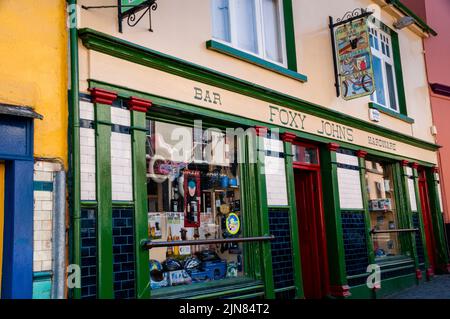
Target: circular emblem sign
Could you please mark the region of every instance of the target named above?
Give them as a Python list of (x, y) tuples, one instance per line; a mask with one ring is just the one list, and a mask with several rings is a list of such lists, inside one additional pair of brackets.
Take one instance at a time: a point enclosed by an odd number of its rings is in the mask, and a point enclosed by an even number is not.
[(234, 213), (231, 213), (227, 216), (226, 221), (226, 228), (227, 232), (231, 235), (235, 235), (239, 232), (240, 228), (240, 220), (238, 215)]

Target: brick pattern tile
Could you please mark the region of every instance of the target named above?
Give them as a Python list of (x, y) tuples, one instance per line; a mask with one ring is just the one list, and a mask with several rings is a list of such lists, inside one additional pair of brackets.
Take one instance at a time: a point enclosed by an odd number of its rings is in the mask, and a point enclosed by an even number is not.
[(97, 219), (96, 214), (96, 210), (92, 209), (83, 209), (81, 212), (81, 297), (84, 299), (92, 299), (96, 298), (97, 292), (97, 249), (96, 226)]
[[(350, 276), (362, 274), (366, 273), (366, 271), (368, 264), (368, 257), (364, 215), (364, 212), (341, 212), (344, 244), (345, 256), (347, 275)], [(354, 285), (358, 283), (349, 282), (349, 283)]]
[(134, 208), (129, 208), (123, 209), (115, 208), (113, 211), (113, 238), (114, 272), (114, 288), (115, 298), (120, 299), (126, 299), (135, 298), (135, 264), (134, 241), (134, 222), (133, 218)]
[(275, 288), (276, 289), (288, 287), (294, 285), (293, 263), (292, 256), (292, 250), (290, 232), (289, 210), (269, 210), (269, 224), (270, 234), (274, 235), (277, 238), (271, 242), (272, 254), (272, 263)]

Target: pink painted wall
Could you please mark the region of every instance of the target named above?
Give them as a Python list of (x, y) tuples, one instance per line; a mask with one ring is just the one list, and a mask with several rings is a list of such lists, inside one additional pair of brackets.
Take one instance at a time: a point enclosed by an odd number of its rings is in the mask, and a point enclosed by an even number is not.
[[(403, 0), (402, 2), (420, 17), (438, 33), (437, 36), (424, 39), (424, 46), (428, 80), (429, 84), (437, 83), (450, 86), (450, 0)], [(430, 90), (433, 117), (433, 121), (437, 128), (437, 132), (436, 143), (443, 146), (439, 153), (439, 164), (441, 175), (442, 192), (444, 211), (444, 218), (446, 223), (450, 223), (450, 124), (450, 98), (435, 94)]]
[[(437, 36), (428, 38), (424, 40), (425, 57), (429, 83), (437, 83), (450, 86), (450, 0), (404, 0), (403, 3), (408, 6), (426, 21), (438, 34)], [(439, 164), (441, 171), (441, 180), (445, 222), (450, 224), (450, 124), (450, 98), (435, 94), (430, 90), (433, 116), (433, 120), (437, 128), (437, 135), (436, 142), (443, 146), (439, 154)]]

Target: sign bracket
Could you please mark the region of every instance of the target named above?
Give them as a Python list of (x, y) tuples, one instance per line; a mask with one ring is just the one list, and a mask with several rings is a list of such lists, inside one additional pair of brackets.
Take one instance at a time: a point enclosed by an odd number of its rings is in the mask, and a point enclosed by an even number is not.
[[(152, 11), (156, 11), (158, 7), (157, 0), (147, 0), (139, 4), (135, 5), (124, 5), (121, 0), (119, 0), (117, 5), (90, 6), (82, 6), (82, 9), (88, 10), (95, 9), (101, 9), (118, 8), (118, 24), (119, 32), (123, 34), (123, 20), (127, 18), (127, 23), (130, 27), (134, 27), (141, 21), (144, 16), (148, 13), (149, 19), (149, 31), (153, 32), (152, 26), (151, 13)], [(137, 18), (137, 14), (144, 10), (144, 12)], [(125, 11), (122, 10), (126, 8), (131, 8)]]
[(353, 21), (367, 17), (373, 14), (373, 12), (363, 8), (357, 8), (352, 11), (346, 12), (342, 18), (339, 18), (334, 21), (333, 17), (329, 16), (329, 25), (331, 36), (331, 41), (333, 53), (333, 59), (335, 75), (335, 79), (336, 97), (340, 97), (341, 93), (340, 89), (339, 76), (338, 64), (336, 54), (335, 29), (337, 27), (344, 24), (350, 23)]

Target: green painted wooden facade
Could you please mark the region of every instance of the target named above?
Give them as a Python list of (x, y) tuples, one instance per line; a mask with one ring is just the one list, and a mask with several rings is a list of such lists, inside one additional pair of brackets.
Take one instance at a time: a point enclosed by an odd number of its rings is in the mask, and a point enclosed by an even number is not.
[[(406, 228), (412, 226), (405, 174), (405, 167), (399, 163), (403, 160), (418, 162), (412, 159), (364, 148), (348, 143), (333, 144), (334, 140), (280, 127), (280, 133), (294, 133), (298, 138), (320, 143), (321, 169), (331, 291), (330, 297), (349, 298), (376, 298), (419, 282), (415, 273), (384, 280), (379, 290), (370, 290), (365, 285), (349, 287), (346, 269), (337, 177), (336, 148), (341, 147), (356, 151), (361, 151), (393, 163), (401, 226)], [(89, 29), (84, 29), (72, 34), (72, 47), (79, 35), (87, 48), (187, 78), (266, 101), (279, 104), (307, 113), (404, 142), (428, 150), (437, 150), (437, 145), (419, 140), (307, 102), (213, 71)], [(212, 110), (154, 95), (150, 92), (143, 92), (90, 79), (89, 88), (105, 89), (116, 93), (121, 100), (136, 97), (152, 101), (153, 105), (166, 112), (155, 111), (151, 108), (147, 113), (132, 111), (132, 151), (134, 198), (131, 204), (135, 211), (136, 294), (137, 298), (152, 298), (149, 286), (148, 251), (141, 247), (141, 241), (147, 237), (147, 211), (145, 141), (145, 119), (151, 119), (193, 125), (193, 118), (180, 118), (170, 114), (174, 111), (181, 111), (201, 117), (207, 125), (221, 127), (225, 124), (248, 127), (263, 126), (267, 124)], [(82, 203), (79, 196), (79, 146), (78, 89), (73, 87), (71, 92), (72, 164), (72, 220), (71, 237), (73, 242), (70, 259), (79, 264), (80, 256), (80, 235), (79, 213), (82, 206), (96, 205), (98, 212), (98, 298), (113, 298), (112, 239), (112, 222), (111, 211), (114, 204), (111, 198), (110, 143), (111, 126), (109, 106), (99, 103), (95, 105), (96, 117), (96, 144), (102, 146), (97, 149), (97, 203)], [(256, 164), (240, 164), (242, 207), (246, 219), (244, 236), (269, 236), (268, 213), (265, 179), (261, 172), (264, 168), (260, 162)], [(252, 280), (253, 289), (262, 289), (265, 298), (275, 298), (270, 242), (246, 244), (244, 257), (246, 277)], [(439, 239), (437, 245), (439, 264), (446, 265), (448, 261), (443, 233), (442, 219), (437, 192), (437, 183), (432, 170), (433, 165), (425, 162), (418, 163), (428, 168), (428, 178), (433, 218), (433, 226)], [(284, 141), (287, 186), (289, 203), (285, 208), (289, 210), (291, 225), (297, 224), (291, 142)], [(294, 259), (296, 298), (304, 298), (297, 227), (291, 227), (292, 253)], [(365, 160), (362, 155), (359, 160), (366, 226), (369, 262), (375, 261), (371, 239), (367, 195), (364, 185)], [(209, 292), (211, 284), (206, 285), (204, 294), (197, 297), (212, 298), (219, 297), (242, 291), (242, 296), (260, 296), (261, 292), (250, 292), (250, 288), (238, 288), (233, 285), (219, 292)], [(409, 252), (415, 267), (419, 268), (414, 240), (411, 236), (402, 240), (402, 247)], [(241, 140), (239, 144), (244, 156), (248, 154), (250, 140)], [(418, 209), (420, 214), (420, 199), (418, 192), (417, 169), (413, 168)], [(80, 292), (75, 288), (71, 297), (80, 298)], [(77, 71), (75, 67), (72, 81), (78, 81)], [(422, 238), (425, 248), (426, 268), (428, 265), (424, 234)], [(423, 221), (421, 217), (420, 226), (423, 235)]]

